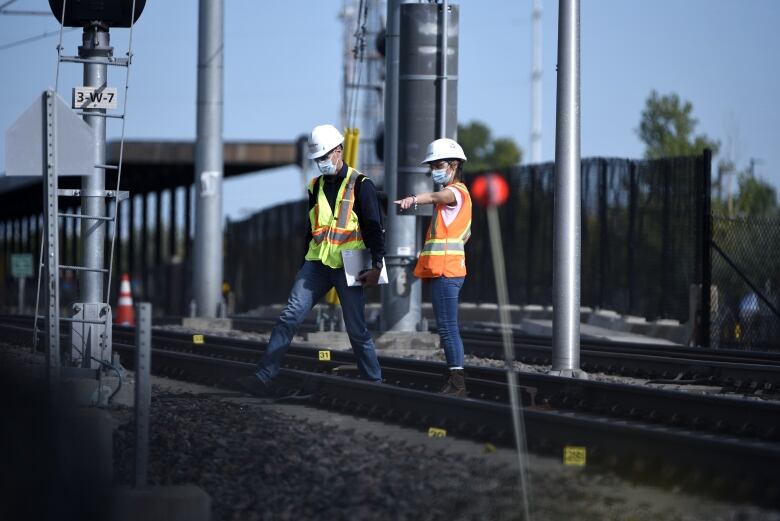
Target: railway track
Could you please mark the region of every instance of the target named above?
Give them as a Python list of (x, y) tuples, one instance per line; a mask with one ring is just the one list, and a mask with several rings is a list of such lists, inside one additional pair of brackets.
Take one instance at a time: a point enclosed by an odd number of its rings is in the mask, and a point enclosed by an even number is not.
[[(664, 380), (717, 386), (733, 392), (766, 395), (780, 394), (780, 353), (709, 349), (639, 343), (581, 340), (581, 368), (587, 372), (616, 375), (653, 380)], [(463, 327), (462, 332), (465, 353), (479, 357), (490, 359), (503, 359), (503, 349), (500, 332)], [(550, 365), (552, 361), (551, 338), (525, 335), (514, 335), (515, 360), (531, 365)], [(264, 319), (233, 318), (233, 328), (241, 330), (255, 332), (268, 332), (276, 321)], [(308, 330), (314, 330), (314, 324), (308, 324)]]
[[(607, 466), (647, 482), (676, 484), (732, 497), (772, 503), (780, 498), (780, 487), (775, 470), (780, 462), (780, 446), (777, 429), (780, 410), (778, 403), (702, 395), (520, 373), (520, 379), (529, 448), (533, 451), (561, 456), (568, 448), (585, 448), (588, 464)], [(280, 379), (280, 389), (298, 390), (295, 398), (322, 406), (399, 423), (435, 429), (495, 443), (511, 443), (511, 426), (503, 372), (488, 368), (468, 368), (471, 399), (454, 399), (429, 392), (439, 386), (442, 364), (384, 357), (380, 359), (387, 385), (377, 385), (355, 378), (354, 358), (348, 352), (330, 351), (330, 361), (321, 361), (320, 349), (293, 343), (288, 352)], [(236, 378), (251, 371), (265, 346), (260, 343), (206, 336), (203, 344), (194, 344), (191, 335), (154, 331), (153, 371), (160, 374), (232, 388)], [(114, 349), (126, 360), (132, 360), (133, 330), (117, 327), (114, 332)], [(31, 331), (18, 325), (3, 325), (0, 329), (1, 336), (15, 341), (31, 340)]]

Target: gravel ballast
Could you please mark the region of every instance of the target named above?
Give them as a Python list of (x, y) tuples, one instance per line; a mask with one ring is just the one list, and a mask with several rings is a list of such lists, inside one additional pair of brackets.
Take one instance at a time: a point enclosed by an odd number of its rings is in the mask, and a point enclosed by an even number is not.
[[(213, 520), (339, 519), (364, 520), (499, 520), (522, 519), (513, 452), (450, 437), (429, 439), (425, 432), (320, 410), (299, 404), (279, 403), (243, 396), (236, 393), (154, 377), (149, 484), (197, 484), (212, 497)], [(727, 503), (678, 491), (638, 486), (612, 474), (589, 468), (564, 467), (558, 459), (529, 456), (533, 520), (707, 520), (740, 521), (780, 520), (780, 512)], [(116, 484), (130, 484), (133, 462), (131, 408), (111, 409), (118, 427), (114, 434), (114, 471)], [(0, 345), (0, 364), (40, 377), (44, 357), (14, 346)]]

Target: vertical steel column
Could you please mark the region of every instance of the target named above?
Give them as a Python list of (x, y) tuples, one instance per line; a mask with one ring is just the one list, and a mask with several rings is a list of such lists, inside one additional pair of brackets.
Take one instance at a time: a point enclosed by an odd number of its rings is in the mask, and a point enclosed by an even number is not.
[[(97, 219), (81, 219), (81, 266), (93, 269), (104, 269), (104, 251), (106, 232), (105, 221)], [(81, 214), (102, 217), (106, 215), (106, 206), (103, 194), (105, 187), (105, 169), (96, 167), (91, 175), (82, 177), (82, 189)], [(108, 29), (98, 24), (93, 24), (83, 30), (83, 43), (78, 49), (79, 58), (107, 58), (113, 56), (113, 49), (109, 44), (110, 39)], [(104, 274), (97, 271), (85, 271), (80, 274), (79, 281), (80, 292), (79, 301), (85, 303), (101, 303), (104, 297)], [(105, 165), (106, 117), (85, 115), (84, 120), (93, 130), (95, 148), (94, 157), (94, 165)], [(84, 67), (84, 85), (100, 90), (107, 86), (107, 65), (98, 63), (86, 63)], [(107, 110), (86, 108), (84, 113), (105, 114)]]
[[(113, 271), (115, 280), (118, 280), (121, 275), (126, 272), (126, 266), (123, 257), (126, 249), (123, 244), (123, 228), (125, 220), (124, 216), (125, 206), (124, 204), (119, 203), (115, 206), (117, 211), (115, 226), (113, 227), (115, 236), (116, 246), (115, 263), (116, 269)], [(114, 208), (114, 205), (109, 205), (113, 208)], [(109, 281), (110, 284), (113, 281)]]
[(184, 259), (190, 259), (192, 224), (192, 197), (193, 185), (186, 185), (185, 188), (184, 215), (184, 233), (183, 250), (182, 254)]
[(158, 270), (163, 260), (163, 235), (162, 210), (162, 191), (157, 191), (155, 194), (155, 250), (154, 261), (155, 270)]
[(46, 235), (45, 240), (44, 268), (45, 294), (47, 306), (46, 319), (45, 347), (47, 354), (46, 363), (49, 387), (50, 391), (54, 391), (58, 385), (60, 373), (60, 331), (59, 308), (59, 281), (58, 184), (56, 168), (57, 156), (55, 131), (57, 127), (56, 122), (55, 98), (56, 94), (52, 91), (46, 91), (45, 100), (46, 130), (45, 134), (46, 150), (47, 177), (43, 184), (44, 188), (44, 215)]
[(663, 166), (663, 182), (661, 236), (661, 257), (660, 262), (661, 268), (660, 279), (661, 285), (660, 298), (658, 304), (658, 315), (665, 319), (668, 315), (668, 295), (672, 292), (671, 283), (672, 258), (671, 245), (671, 185), (671, 166), (667, 161)]
[(629, 194), (628, 217), (628, 228), (626, 245), (627, 247), (627, 269), (628, 291), (628, 314), (638, 314), (638, 310), (635, 310), (634, 306), (636, 302), (636, 298), (635, 294), (636, 290), (635, 257), (636, 218), (637, 206), (637, 163), (631, 160), (630, 165), (630, 181)]
[(195, 180), (197, 188), (196, 227), (194, 250), (194, 274), (193, 287), (198, 317), (215, 317), (221, 297), (222, 271), (222, 194), (223, 160), (222, 125), (223, 107), (223, 57), (224, 53), (223, 24), (223, 14), (224, 0), (199, 0), (198, 84), (197, 95), (197, 135), (195, 157)]
[(599, 178), (597, 186), (598, 192), (599, 238), (599, 256), (598, 273), (597, 304), (600, 309), (606, 307), (606, 289), (607, 285), (606, 280), (610, 275), (608, 270), (609, 264), (608, 259), (609, 255), (608, 202), (608, 188), (607, 167), (606, 160), (599, 160)]
[(538, 166), (532, 164), (529, 170), (529, 198), (527, 227), (526, 266), (526, 304), (533, 304), (535, 279), (534, 275), (535, 265), (534, 261), (535, 255), (535, 244), (537, 224), (536, 219), (537, 212), (536, 207), (537, 173)]
[(134, 483), (135, 487), (144, 487), (147, 482), (147, 473), (149, 441), (151, 390), (150, 372), (151, 366), (151, 304), (144, 302), (137, 305), (138, 317), (136, 331), (135, 374), (135, 450)]
[(131, 195), (128, 199), (128, 271), (132, 279), (135, 275), (137, 265), (136, 260), (135, 237), (135, 197)]
[(438, 96), (439, 110), (438, 130), (437, 134), (439, 138), (443, 138), (447, 137), (447, 88), (448, 84), (447, 79), (448, 41), (448, 11), (449, 9), (448, 0), (442, 0), (441, 30), (440, 28), (441, 40), (439, 46), (441, 51), (440, 68), (440, 72)]
[(141, 199), (141, 239), (140, 252), (141, 256), (140, 261), (140, 265), (141, 283), (142, 289), (141, 293), (145, 299), (150, 293), (148, 289), (148, 268), (148, 205), (147, 203), (149, 194), (142, 194)]
[(381, 287), (382, 303), (382, 314), (381, 321), (383, 330), (395, 330), (414, 331), (419, 320), (419, 314), (410, 316), (404, 321), (409, 305), (405, 300), (406, 288), (412, 281), (407, 280), (408, 270), (397, 256), (404, 254), (408, 257), (412, 257), (414, 244), (414, 216), (399, 216), (393, 207), (393, 201), (398, 199), (398, 134), (399, 94), (398, 81), (400, 57), (400, 12), (401, 0), (388, 0), (387, 5), (386, 39), (385, 50), (385, 96), (384, 141), (385, 187), (388, 194), (387, 228), (387, 263), (389, 284)]
[(176, 256), (177, 251), (176, 248), (177, 228), (176, 224), (177, 208), (177, 197), (178, 189), (175, 187), (169, 190), (169, 203), (168, 248), (168, 258), (171, 259)]
[(587, 377), (580, 369), (580, 345), (579, 341), (580, 311), (581, 230), (580, 163), (580, 0), (559, 0), (558, 49), (556, 124), (554, 222), (553, 321), (553, 355), (551, 374), (573, 377)]
[(32, 235), (32, 222), (33, 216), (28, 216), (23, 218), (25, 231), (26, 231), (25, 244), (25, 250), (32, 253), (33, 251), (32, 246), (33, 242)]
[(14, 242), (14, 252), (18, 253), (22, 252), (22, 234), (21, 219), (13, 219), (12, 223)]
[(701, 267), (702, 273), (700, 339), (700, 345), (707, 348), (711, 347), (711, 294), (712, 272), (711, 255), (712, 233), (711, 198), (711, 175), (712, 149), (706, 148), (703, 154), (703, 166), (701, 174), (702, 178), (702, 188), (700, 192), (702, 212), (702, 220)]

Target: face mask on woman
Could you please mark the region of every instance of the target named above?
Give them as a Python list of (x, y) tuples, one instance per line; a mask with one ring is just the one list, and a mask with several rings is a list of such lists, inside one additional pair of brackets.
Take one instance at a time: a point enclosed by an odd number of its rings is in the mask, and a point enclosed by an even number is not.
[(446, 167), (445, 169), (435, 170), (431, 171), (431, 175), (434, 182), (438, 184), (446, 184), (450, 177), (448, 173)]

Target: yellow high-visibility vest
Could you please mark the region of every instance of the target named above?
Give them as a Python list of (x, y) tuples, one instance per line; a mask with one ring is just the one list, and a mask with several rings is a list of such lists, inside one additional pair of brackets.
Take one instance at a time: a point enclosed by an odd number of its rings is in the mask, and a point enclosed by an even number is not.
[(307, 188), (311, 194), (315, 188), (315, 183), (319, 183), (319, 189), (316, 203), (309, 213), (312, 236), (305, 259), (314, 261), (318, 260), (331, 268), (343, 268), (343, 262), (341, 252), (345, 250), (365, 248), (359, 226), (358, 218), (354, 211), (355, 184), (359, 176), (358, 172), (349, 167), (347, 173), (339, 189), (335, 203), (336, 213), (330, 206), (324, 191), (324, 175), (312, 180)]

